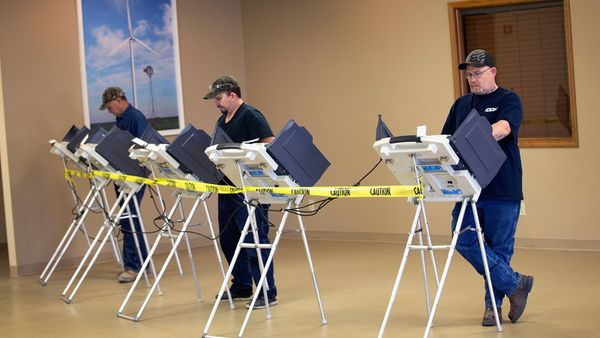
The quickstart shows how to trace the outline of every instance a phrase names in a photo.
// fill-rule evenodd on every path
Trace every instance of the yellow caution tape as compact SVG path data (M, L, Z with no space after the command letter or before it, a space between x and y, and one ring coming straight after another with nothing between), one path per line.
M84 178L92 178L94 175L90 173L83 172L78 170L65 169L65 177L67 180L72 179L73 176Z
M286 195L307 195L324 197L347 198L359 198L372 197L376 198L389 197L414 197L423 198L423 188L416 185L407 185L405 186L393 185L391 186L340 186L318 187L257 187L247 186L244 191L253 192ZM231 186L211 184L201 182L164 178L149 179L147 178L94 170L90 173L85 173L80 171L67 169L64 174L68 180L73 176L89 178L95 176L103 177L112 180L132 182L139 184L167 186L173 188L191 191L216 193L223 194L232 194L243 193L244 189Z
M420 186L331 186L329 187L246 187L246 191L252 191L262 193L289 195L306 195L326 197L344 198L385 197L417 197L422 195Z
M123 174L112 173L103 171L92 170L91 173L95 176L103 177L107 179L122 181L131 182L139 184L155 185L155 181L151 179L129 175Z
M200 182L183 180L163 178L156 178L154 181L156 185L168 186L172 188L184 189L185 190L203 192L207 192L223 194L232 194L243 193L242 189L232 186L221 185L211 184Z

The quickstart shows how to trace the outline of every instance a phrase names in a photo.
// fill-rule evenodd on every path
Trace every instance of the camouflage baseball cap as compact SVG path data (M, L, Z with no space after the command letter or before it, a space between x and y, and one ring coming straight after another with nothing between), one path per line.
M484 50L480 49L475 49L469 53L463 63L459 64L458 69L463 71L468 65L476 67L482 67L486 66L491 67L495 67L495 61L493 56L488 52Z
M220 93L226 91L231 91L236 88L240 88L239 87L238 81L230 75L223 75L213 82L209 87L210 91L204 96L204 100L213 99Z
M124 96L124 94L123 90L119 87L109 87L103 92L102 97L102 103L99 109L100 110L105 110L110 102L116 99Z

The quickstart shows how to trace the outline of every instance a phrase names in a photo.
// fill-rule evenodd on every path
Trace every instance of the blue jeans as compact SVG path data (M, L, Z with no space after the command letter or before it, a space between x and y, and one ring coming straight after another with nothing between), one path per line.
M125 209L124 214L121 216L120 225L123 235L123 249L122 249L124 268L126 270L130 269L135 271L139 271L142 265L138 253L133 235L131 226L128 217L122 218L127 215L127 209ZM133 199L136 198L138 202L138 206L141 203L145 189L145 185L132 198L128 204L132 214L132 217L135 229L143 259L145 260L147 256L147 250L138 217ZM119 194L117 186L115 186L116 193ZM124 205L121 201L120 206Z
M222 250L229 264L231 264L242 231L248 217L247 207L244 203L244 198L242 194L220 194L218 197L218 212L220 235L220 242ZM232 272L233 278L231 289L236 291L240 290L251 290L253 282L257 285L261 276L256 248L249 249L245 248L240 251L235 265ZM262 244L269 244L270 242L268 235L269 230L268 215L268 205L260 205L255 212L258 229L259 242ZM274 263L272 262L267 274L267 283L269 287L268 297L276 297L277 293L274 278ZM254 243L254 238L250 227L244 242L249 243ZM263 264L265 264L271 249L261 249Z
M504 296L512 295L518 286L521 276L511 268L510 262L514 252L514 240L520 209L520 201L483 200L476 203L480 223L483 231L485 249L492 282L494 296L497 307L501 306ZM457 251L467 260L484 279L485 289L485 305L491 308L492 304L485 279L484 268L476 232L472 231L466 231L459 235L456 247ZM471 206L468 204L461 229L468 227L475 228L474 220ZM455 229L462 203L457 203L452 212L452 229Z

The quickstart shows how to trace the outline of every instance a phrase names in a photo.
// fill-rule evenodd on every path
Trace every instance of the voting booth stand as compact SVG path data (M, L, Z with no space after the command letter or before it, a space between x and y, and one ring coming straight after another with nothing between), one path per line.
M195 285L198 302L202 301L195 265L187 230L198 208L202 204L212 242L222 275L226 276L206 200L210 197L212 193L177 188L173 183L174 193L176 199L174 204L167 214L165 222L153 244L141 269L144 270L149 265L154 254L163 238L169 238L172 244L172 248L168 254L160 270L154 283L148 292L142 304L134 316L130 316L123 313L140 280L141 276L137 276L117 313L118 317L134 321L139 321L171 260L175 256L178 262L180 274L182 273L181 267L177 258L177 250L181 241L185 239ZM178 161L174 155L185 154L180 152L186 147L179 147L179 140L185 137L185 144L189 144L200 137L205 136L210 139L205 133L188 126L170 146L166 142L159 144L153 144L137 139L133 140L140 146L131 150L130 157L137 160L152 171L154 177L175 180L185 180L189 182L201 182L201 178L208 179L201 172L187 169L193 168L194 160L181 155ZM171 219L178 209L184 221L181 229L176 236L171 233ZM186 217L183 211L183 198L193 199L193 205L189 213ZM195 152L196 157L206 157L205 153ZM230 308L235 308L229 296ZM214 167L207 157L205 162ZM204 150L208 144L200 150Z
M312 136L303 128L290 121L271 144L253 143L255 144L235 143L214 145L206 149L206 154L233 183L236 187L244 189L244 202L248 212L248 217L241 232L240 238L203 333L203 337L215 337L208 334L220 302L228 287L228 283L240 251L252 249L256 250L261 274L244 320L237 337L242 337L256 302L262 292L266 307L266 318L270 319L271 315L267 293L268 286L266 278L268 270L272 263L292 206L298 207L304 196L300 188L296 194L286 195L274 193L268 187L298 187L300 182L307 186L313 185L327 167L329 163L312 143ZM272 244L260 244L256 216L258 204L286 204L280 224L276 228L276 234ZM322 325L327 323L321 300L318 285L302 218L298 214L299 231L303 241L320 312ZM261 250L270 250L267 260L263 262ZM245 242L246 235L252 233L253 242ZM249 191L245 187L266 187ZM302 171L310 177L304 177L297 171ZM308 161L307 155L313 161Z
M417 206L399 270L395 280L386 312L379 333L379 337L383 336L398 290L410 251L416 250L420 252L423 271L428 319L424 337L429 334L459 236L467 207L471 207L474 216L475 227L469 227L462 231L476 231L483 262L488 290L493 290L476 204L482 188L486 186L496 174L505 159L504 154L492 136L491 127L488 122L475 111L470 114L454 135L434 135L428 136L418 130L417 135L392 137L377 140L373 146L395 177L403 184L417 183L423 190L423 198L409 198ZM449 245L432 245L425 208L427 202L461 202L460 214ZM428 276L424 251L430 252L437 290L431 305L428 286ZM434 255L434 250L449 250L441 277L438 276ZM499 321L494 297L491 298L496 320L497 331L501 333L502 329ZM418 244L414 244L415 234L418 239ZM425 244L422 237L426 238Z
M145 232L138 201L134 196L143 186L145 182L131 182L123 180L113 180L119 187L118 197L109 211L105 211L105 220L70 280L61 294L61 298L65 303L70 304L101 252L109 238L114 238L114 231L118 230L118 220L128 218L140 262L144 261L135 229L133 218L137 216L142 232ZM124 160L123 151L127 153L129 147L124 145L131 142L133 136L127 132L114 127L97 144L91 143L82 143L75 154L84 159L88 167L86 171L89 173L95 170L101 170L114 175L131 175L133 170L137 176L145 175L139 172L140 167ZM101 186L104 190L110 180L110 177L97 176L102 182ZM133 200L135 208L135 216L131 211L128 203ZM145 270L141 270L140 274L144 274L147 284L149 285L147 274ZM87 266L80 277L79 274L87 262ZM152 273L156 276L153 263L151 265ZM143 240L147 243L147 236L143 233ZM71 291L71 286L77 280L76 284ZM88 262L89 257L93 254L92 259ZM104 206L108 206L106 199ZM118 242L114 244L118 247Z
M105 209L107 199L104 188L110 180L98 177L94 177L89 180L90 185L90 189L85 198L80 202L72 175L70 172L69 163L73 164L77 170L87 171L87 166L79 156L75 155L80 142L85 138L89 136L89 130L85 127L79 129L73 125L65 136L62 141L50 140L51 148L50 152L61 157L65 173L65 177L77 209L76 214L56 249L39 277L39 281L41 285L45 286L71 244L77 233L81 230L89 248L91 244L87 228L85 224L85 220L91 210ZM121 256L116 238L114 236L110 238L115 260L117 264L122 266Z

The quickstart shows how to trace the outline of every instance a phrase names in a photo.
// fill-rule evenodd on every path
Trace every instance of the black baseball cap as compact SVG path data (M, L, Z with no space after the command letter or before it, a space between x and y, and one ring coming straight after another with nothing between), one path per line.
M464 70L469 65L475 67L482 67L486 66L491 67L495 67L495 61L493 56L488 52L484 50L480 49L475 49L468 54L464 62L458 65L458 70Z

